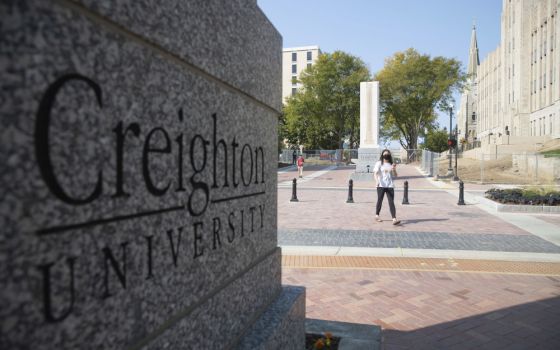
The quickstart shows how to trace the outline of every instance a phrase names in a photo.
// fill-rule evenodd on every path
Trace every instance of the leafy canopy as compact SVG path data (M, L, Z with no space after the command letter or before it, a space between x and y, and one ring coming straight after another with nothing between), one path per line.
M436 108L442 111L449 110L449 103L453 100L452 95L453 91L461 89L466 79L466 75L461 71L461 64L458 60L419 54L415 49L410 48L404 52L398 52L386 60L384 67L376 75L374 79L380 81L381 132L382 138L387 139L399 140L402 146L407 149L416 149L418 144L418 136L425 136L425 130L432 130L436 128Z
M430 130L427 134L424 141L423 148L424 148L430 151L440 153L445 151L449 149L448 143L449 135L446 130Z
M283 111L284 120L282 133L291 145L303 145L308 149L329 149L342 148L344 141L348 139L352 148L357 146L359 135L360 82L370 80L370 73L363 61L356 57L341 51L337 51L331 54L327 53L321 54L312 66L303 71L298 81L303 85L294 96L289 97Z

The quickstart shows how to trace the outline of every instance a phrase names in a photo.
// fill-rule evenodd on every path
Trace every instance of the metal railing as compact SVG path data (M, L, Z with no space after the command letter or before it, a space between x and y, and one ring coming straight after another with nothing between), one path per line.
M354 149L321 150L303 150L303 152L297 150L294 154L294 150L287 149L282 151L279 156L279 161L283 163L291 163L295 164L297 157L303 154L306 163L311 164L315 163L320 164L333 164L350 163L352 159L358 159L358 150Z
M457 161L457 175L462 181L486 184L538 185L560 185L560 156L556 155L544 155L536 153L497 154L478 154L476 158L464 158L460 152ZM449 161L447 152L440 154L433 154L427 150L425 155L426 159L422 166L424 171L435 177L441 177L447 175L449 171ZM452 168L455 172L455 156L452 154Z

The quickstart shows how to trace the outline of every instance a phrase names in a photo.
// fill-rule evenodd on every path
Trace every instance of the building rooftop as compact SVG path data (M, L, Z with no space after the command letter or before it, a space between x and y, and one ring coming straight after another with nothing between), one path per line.
M318 50L320 49L318 45L314 45L312 46L293 47L291 48L283 48L283 52L292 51L301 51L314 50Z

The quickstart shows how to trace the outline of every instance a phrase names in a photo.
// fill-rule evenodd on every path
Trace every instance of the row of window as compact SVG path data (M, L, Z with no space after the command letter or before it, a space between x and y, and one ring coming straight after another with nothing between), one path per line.
M531 63L536 65L537 61L537 57L542 58L547 56L547 41L545 38L544 42L539 45L539 54L537 54L537 49L536 47L532 50L531 55ZM554 38L552 34L550 38L550 43L551 43L549 48L552 53L554 50Z
M535 120L531 121L531 136L541 136L549 134L553 134L554 119L553 114L550 114L548 118L548 131L547 128L546 121L547 117L542 117L537 120ZM538 131L537 129L538 126Z
M531 82L531 94L536 94L537 92L537 85L540 91L544 88L546 89L547 77L546 73L544 73L542 77L539 77L538 82L536 78L532 81ZM550 75L549 84L552 85L553 83L553 78L552 80L553 75L553 71L554 70L550 69Z
M292 64L292 74L297 74L297 64ZM310 68L312 65L312 63L307 63L307 68Z
M308 61L312 61L312 53L313 52L309 51L305 54L307 54L307 59ZM293 52L292 55L292 62L297 62L297 52Z

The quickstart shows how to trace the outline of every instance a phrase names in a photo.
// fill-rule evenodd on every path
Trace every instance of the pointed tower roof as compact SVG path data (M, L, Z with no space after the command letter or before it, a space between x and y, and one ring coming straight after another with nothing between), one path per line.
M476 76L477 72L478 65L480 64L479 60L479 56L476 35L476 27L474 23L473 23L469 53L469 59L467 73L472 76Z

